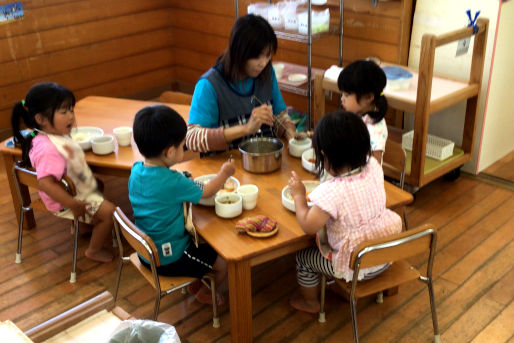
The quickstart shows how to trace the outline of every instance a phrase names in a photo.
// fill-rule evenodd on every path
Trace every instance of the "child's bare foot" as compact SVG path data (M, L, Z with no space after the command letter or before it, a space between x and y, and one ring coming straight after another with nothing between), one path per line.
M111 262L113 259L113 255L112 251L105 249L101 249L97 251L92 251L89 247L85 252L85 256L90 259L99 262L105 262L103 263Z
M186 286L186 289L190 295L196 295L203 285L201 281L199 280L197 280Z
M202 287L196 294L196 299L199 303L206 304L211 304L212 306L212 297L211 290L207 289L207 287L204 288L203 285ZM216 293L216 302L218 306L223 306L225 303L225 299L221 293L217 292Z
M320 310L320 306L319 302L309 302L304 299L300 294L296 294L291 297L289 301L290 305L295 309L301 311L313 314L317 314Z

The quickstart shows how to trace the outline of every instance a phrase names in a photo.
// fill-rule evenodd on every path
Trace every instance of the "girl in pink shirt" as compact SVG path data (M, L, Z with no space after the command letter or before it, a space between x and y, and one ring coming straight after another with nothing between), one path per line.
M103 248L108 243L113 225L112 216L114 205L103 198L97 187L96 180L85 160L84 153L81 148L70 136L71 129L76 125L74 113L75 97L71 91L60 85L50 82L35 84L27 94L24 100L19 102L13 107L11 119L15 141L21 145L22 151L22 165L28 167L34 167L41 189L40 196L47 209L57 216L76 220L80 219L94 225L89 246L85 253L86 257L96 261L105 262L111 261L113 257L111 248ZM77 194L74 198L62 188L60 181L65 173L72 180L76 188ZM29 135L23 136L20 131L20 121L24 122L26 127L33 130Z
M313 146L316 156L315 164L318 175L323 171L328 172L333 177L322 183L309 194L309 200L314 204L310 209L307 205L306 189L293 170L289 183L296 209L296 217L302 229L309 234L316 234L317 247L308 248L298 252L296 257L297 279L300 285L300 294L291 298L290 303L295 309L313 313L319 312L319 274L323 273L330 277L351 281L353 272L349 267L350 256L355 247L361 242L394 234L400 232L402 228L401 218L395 213L387 209L382 168L375 158L370 158L371 154L369 133L361 118L350 112L338 111L324 116L316 127L313 138ZM388 264L360 270L359 279L367 279L377 275L388 268Z

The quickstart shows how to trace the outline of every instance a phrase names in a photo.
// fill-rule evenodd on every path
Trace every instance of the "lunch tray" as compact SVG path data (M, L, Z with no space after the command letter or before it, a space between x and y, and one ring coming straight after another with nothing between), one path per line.
M427 138L426 151L426 156L440 161L452 156L455 142L429 134ZM413 139L414 131L412 130L402 135L402 147L407 150L412 151Z

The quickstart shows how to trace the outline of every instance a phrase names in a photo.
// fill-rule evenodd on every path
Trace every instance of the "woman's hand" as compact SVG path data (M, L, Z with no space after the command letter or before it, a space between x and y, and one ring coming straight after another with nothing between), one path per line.
M305 186L301 181L298 176L294 171L291 171L291 176L288 182L288 184L292 197L294 198L297 196L301 196L305 197L306 195L306 190Z
M245 124L249 134L253 134L257 132L263 124L267 125L272 126L274 122L274 119L272 110L272 106L268 105L260 105L262 106L255 107L252 111L251 115L248 122Z
M80 217L82 217L84 218L86 213L87 213L86 207L86 203L82 201L75 200L70 204L70 208L76 220Z

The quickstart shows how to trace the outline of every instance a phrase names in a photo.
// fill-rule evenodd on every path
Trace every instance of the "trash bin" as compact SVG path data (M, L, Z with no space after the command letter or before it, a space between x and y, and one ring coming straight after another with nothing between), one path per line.
M174 326L165 323L148 320L125 320L119 325L111 336L108 342L111 343L180 343L180 340Z

